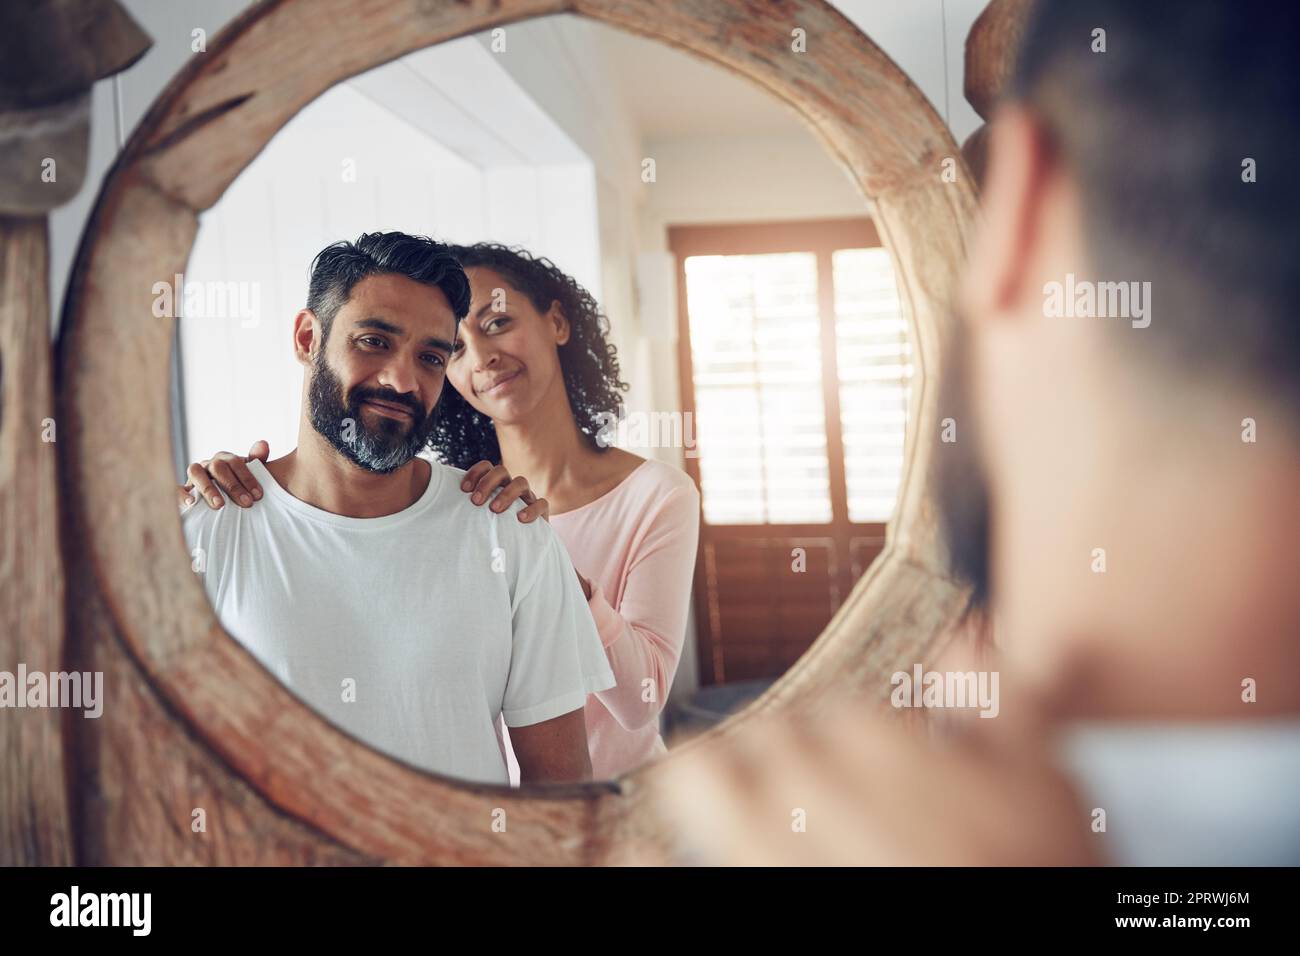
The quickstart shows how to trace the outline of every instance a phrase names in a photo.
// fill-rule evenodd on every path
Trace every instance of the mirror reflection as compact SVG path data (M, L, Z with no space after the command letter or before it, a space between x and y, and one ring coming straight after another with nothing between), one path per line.
M898 489L912 369L908 334L891 267L862 196L794 112L747 82L672 48L568 15L534 20L423 50L336 86L296 115L203 218L188 269L168 290L179 314L173 421L184 535L192 564L225 628L300 699L357 739L423 769L472 781L525 784L619 777L756 698L808 648L881 548Z

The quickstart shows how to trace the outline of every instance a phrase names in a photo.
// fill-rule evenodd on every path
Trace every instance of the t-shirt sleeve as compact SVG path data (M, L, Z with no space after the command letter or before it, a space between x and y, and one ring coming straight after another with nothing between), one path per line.
M213 511L201 497L196 495L195 503L187 507L181 516L182 531L192 570L205 588L209 602L215 608L221 608L228 576L227 572L232 550L227 546L230 540L231 522L225 519L231 506Z
M501 710L507 726L528 726L585 707L587 695L614 687L615 680L576 573L564 545L548 525L517 530L516 550L520 561L517 590L513 605L512 658ZM491 520L515 523L514 508Z

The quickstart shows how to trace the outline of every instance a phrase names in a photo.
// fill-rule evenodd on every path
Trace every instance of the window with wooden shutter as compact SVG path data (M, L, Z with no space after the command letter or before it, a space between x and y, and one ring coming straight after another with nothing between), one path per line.
M912 368L910 343L891 264L869 219L672 228L668 240L678 262L682 407L693 414L697 457L687 457L687 468L700 486L703 512L696 604L704 683L776 677L807 649L880 549L899 488Z

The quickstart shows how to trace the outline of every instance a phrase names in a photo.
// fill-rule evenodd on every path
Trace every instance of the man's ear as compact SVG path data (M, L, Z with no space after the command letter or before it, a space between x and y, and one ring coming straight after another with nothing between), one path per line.
M293 336L294 354L300 364L307 365L311 364L317 347L321 347L323 343L321 324L314 311L307 309L301 309L295 316L293 327Z
M1001 106L990 123L988 164L982 194L981 219L973 245L963 290L963 309L974 322L1016 313L1024 295L1042 296L1032 269L1035 247L1039 243L1046 186L1057 162L1047 129L1026 109L1015 104Z
M553 300L548 315L555 331L555 341L558 346L564 345L569 341L571 334L571 327L559 300Z

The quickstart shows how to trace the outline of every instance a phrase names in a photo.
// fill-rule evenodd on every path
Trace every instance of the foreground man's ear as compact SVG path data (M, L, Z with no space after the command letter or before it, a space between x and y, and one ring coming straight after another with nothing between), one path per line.
M1032 268L1034 252L1042 236L1044 205L1050 179L1060 173L1047 129L1027 110L1013 103L1000 108L990 122L987 169L982 193L981 214L960 296L964 312L974 323L1014 315L1024 295L1041 296Z

